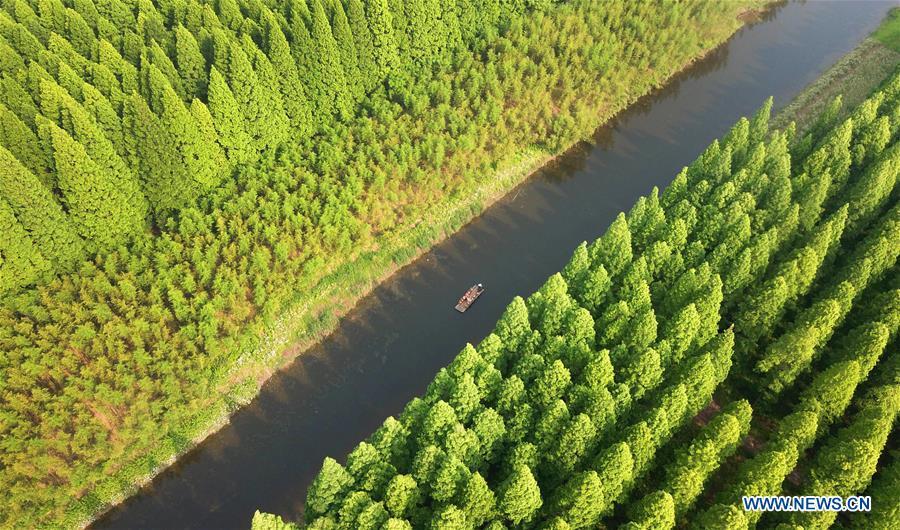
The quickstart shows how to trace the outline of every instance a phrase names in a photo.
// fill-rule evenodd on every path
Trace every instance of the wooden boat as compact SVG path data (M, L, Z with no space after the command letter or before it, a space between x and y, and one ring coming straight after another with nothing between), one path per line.
M469 288L459 300L455 307L455 309L461 313L465 312L484 291L484 286L480 283Z

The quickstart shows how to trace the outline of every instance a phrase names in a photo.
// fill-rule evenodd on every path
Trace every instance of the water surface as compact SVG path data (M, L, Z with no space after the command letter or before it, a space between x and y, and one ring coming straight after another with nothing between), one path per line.
M476 343L489 332L511 297L530 293L564 265L577 243L598 237L620 211L627 209L654 186L663 187L709 143L726 132L740 116L751 114L771 94L778 109L873 30L894 2L845 2L788 3L737 35L661 90L643 99L595 134L593 145L582 144L535 175L458 232L378 287L342 320L335 332L268 381L258 398L233 416L231 423L212 436L131 498L95 524L94 528L192 528L197 529L248 528L254 510L259 509L296 519L302 512L306 489L326 456L342 457L414 396L421 394L437 370L448 363L467 341ZM461 316L452 309L459 296L475 282L483 282L487 290L468 312Z

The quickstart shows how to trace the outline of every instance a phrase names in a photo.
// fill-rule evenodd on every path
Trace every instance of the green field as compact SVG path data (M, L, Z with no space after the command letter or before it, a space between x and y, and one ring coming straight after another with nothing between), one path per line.
M472 217L541 164L726 39L742 24L737 16L762 2L656 4L624 2L488 0L450 2L383 0L156 0L4 0L0 5L0 230L0 396L0 490L0 527L83 526L225 421L229 413L253 396L271 371L333 326L338 316L381 278Z

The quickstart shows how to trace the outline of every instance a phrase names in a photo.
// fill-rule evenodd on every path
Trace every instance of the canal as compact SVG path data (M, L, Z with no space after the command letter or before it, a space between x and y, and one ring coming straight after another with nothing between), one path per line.
M627 209L654 186L663 187L711 141L725 133L740 116L750 114L770 95L774 96L777 110L874 29L894 2L843 2L789 2L741 31L707 57L597 131L592 143L579 145L551 165L538 172L472 222L379 286L342 320L335 332L269 379L258 398L235 414L231 422L94 525L98 529L184 528L203 529L248 528L254 510L259 509L295 519L301 516L307 487L328 455L341 459L389 415L397 414L409 399L422 393L434 374L468 342L476 343L488 333L513 295L528 295L565 264L576 244L599 236L619 212ZM481 281L487 290L464 316L454 312L453 305L464 290Z

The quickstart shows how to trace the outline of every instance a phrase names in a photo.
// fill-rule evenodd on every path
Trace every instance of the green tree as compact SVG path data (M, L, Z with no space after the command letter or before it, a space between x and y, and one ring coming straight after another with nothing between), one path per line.
M296 530L299 528L297 525L283 521L281 517L271 514L261 512L257 510L254 514L251 523L251 530Z
M19 222L30 235L39 250L53 265L55 269L68 270L78 263L84 256L84 244L75 227L51 192L38 181L36 177L15 158L7 149L0 147L0 196L7 201Z
M529 320L528 309L522 297L516 296L508 306L498 321L495 327L495 332L508 352L516 352L531 335L531 326ZM503 369L502 363L498 368Z
M363 96L363 75L360 69L359 56L356 47L356 41L353 36L350 24L341 1L330 1L331 11L330 15L332 32L338 51L349 99L354 102L358 101Z
M308 489L306 503L306 510L311 519L326 514L340 502L340 498L353 485L353 478L340 464L330 457L325 457L322 468L313 481Z
M38 249L27 232L15 217L11 208L7 202L0 197L0 230L5 235L0 240L0 293L14 291L21 287L32 284L41 276L50 271L51 266Z
M699 515L691 527L701 530L745 530L749 528L749 523L743 509L735 505L730 505L716 504L706 511Z
M624 214L620 214L610 226L605 234L594 242L589 249L594 268L602 264L610 276L614 278L620 274L631 261L632 255L631 233Z
M367 93L374 89L377 84L381 82L383 78L376 61L373 37L362 0L347 0L346 13L351 34L354 40L358 66L361 76L360 81L363 91Z
M180 24L175 29L175 59L179 76L180 74L185 93L190 97L198 97L205 98L207 94L207 65L206 60L193 34Z
M587 471L578 474L569 479L565 484L556 491L550 505L549 513L559 516L573 529L592 527L596 524L600 517L602 508L606 502L604 485L597 473L593 471Z
M561 430L558 443L550 449L549 454L545 456L550 475L557 481L562 481L565 477L570 475L588 454L592 451L597 438L597 431L592 422L590 417L585 414L578 414Z
M296 64L291 54L290 46L280 26L271 13L267 11L265 21L266 33L267 55L278 76L280 90L284 109L289 119L291 127L295 135L306 137L312 133L312 111L307 97L306 86L301 80Z
M465 512L453 504L449 504L436 511L430 523L431 530L466 530L471 527L467 520Z
M309 95L313 106L322 119L329 120L331 116L349 117L351 106L351 91L341 60L341 55L330 24L320 0L311 0L311 26L309 31L311 42L311 71L308 80Z
M859 364L852 360L847 362L836 363L817 375L801 397L799 409L811 411L817 415L819 431L823 431L834 421L843 414L850 402L861 378Z
M153 109L159 117L160 124L171 138L176 152L180 155L179 171L167 182L157 182L162 188L156 202L157 209L177 208L184 205L215 185L222 176L225 165L225 157L215 138L204 136L199 125L161 73L151 64L150 69L150 78L151 102Z
M513 469L510 474L498 488L498 507L503 516L513 524L517 524L529 521L534 517L543 503L539 486L528 466L520 465Z
M384 498L384 504L393 517L403 518L411 512L420 501L421 495L416 481L409 475L395 475L388 483Z
M215 67L211 68L209 80L208 93L209 108L213 118L219 141L230 163L236 165L253 160L257 155L256 149L252 144L252 139L245 127L246 123L240 107L224 78Z
M257 146L262 150L279 146L290 136L290 121L279 89L281 82L279 76L269 59L248 35L244 35L242 42L247 55L252 60L252 66L258 81L257 87L260 101L264 106L262 118L267 120L263 131L265 143ZM293 97L301 94L292 93Z
M666 475L661 484L661 489L669 493L674 501L673 508L676 515L681 516L691 507L696 498L700 495L707 480L720 464L736 450L741 439L748 430L750 417L749 405L745 400L732 405L732 409L726 409L707 424L695 438L687 446L676 451L674 462L666 466ZM734 408L739 410L731 413Z
M878 470L872 482L866 492L872 499L872 512L858 512L850 514L848 527L853 529L894 528L900 523L900 478L900 460L894 452L892 461Z
M468 480L462 490L461 497L460 506L465 512L469 522L476 527L481 527L484 523L496 516L496 499L494 494L485 480L480 473L477 471L469 475Z
M41 104L44 116L64 128L71 137L83 146L86 153L104 174L104 178L117 190L118 197L124 199L126 203L119 206L119 213L124 216L119 222L125 227L125 232L132 233L142 230L147 213L147 201L140 188L139 182L118 154L112 144L96 121L86 112L84 108L69 95L58 85L46 81L41 83ZM58 156L54 153L57 171L60 171Z
M749 140L751 144L754 144L765 141L769 131L769 121L774 98L770 96L757 111L750 121L749 134Z
M809 480L804 484L803 493L809 495L832 495L849 496L860 492L869 484L900 408L900 385L878 386L863 404L851 423L841 430L817 452L809 471ZM806 512L789 516L789 522L810 529L829 528L837 516L837 512Z
M254 68L250 58L238 42L230 42L227 53L227 80L237 103L245 118L245 127L251 138L251 145L258 152L277 145L284 140L287 129L286 117L279 101L273 99L275 86L264 87ZM220 66L217 60L216 67Z
M534 392L533 397L534 402L541 408L547 407L561 397L562 397L571 383L571 375L561 361L557 360L547 367L543 372L535 381L533 385Z
M667 530L675 527L676 516L675 509L675 503L671 495L665 491L659 490L648 494L635 504L630 510L631 521L623 527L628 530Z
M397 41L394 28L393 17L388 0L367 0L366 5L366 15L372 37L374 56L374 63L376 68L374 77L380 81L385 79L399 64L400 59Z
M0 102L0 144L7 149L47 187L52 189L55 181L52 174L52 161L47 153L40 148L38 139L33 130L14 113Z
M106 249L122 243L143 230L143 217L135 210L135 206L117 185L117 179L111 177L105 170L89 157L83 146L62 129L49 122L43 122L42 126L48 128L52 142L54 158L59 180L59 187L69 214L80 234L92 249Z

